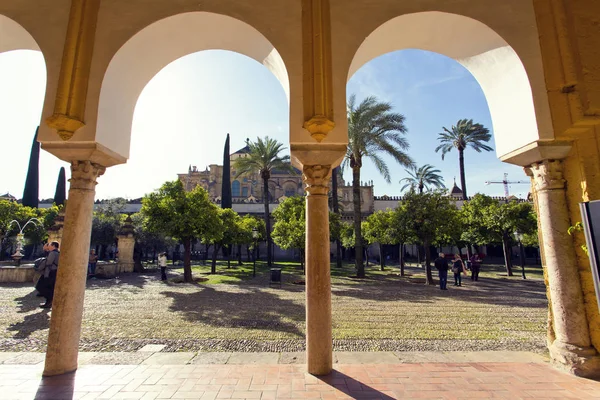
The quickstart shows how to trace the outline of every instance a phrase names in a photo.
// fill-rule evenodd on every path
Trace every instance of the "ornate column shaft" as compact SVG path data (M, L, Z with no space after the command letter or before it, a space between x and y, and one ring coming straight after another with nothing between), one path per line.
M76 370L87 272L87 268L95 193L96 179L104 173L105 168L89 161L73 161L71 167L71 175L62 242L60 247L61 251L54 295L45 364L43 375L48 376L63 374Z
M558 160L546 160L531 165L538 205L538 214L548 278L555 339L549 348L552 359L576 375L586 376L598 369L598 359L596 351L591 345L578 268L572 240L567 231L571 224L568 212L562 161Z
M331 310L330 257L329 215L328 200L328 183L332 170L331 165L311 165L303 167L303 179L307 186L306 209L306 333L307 367L309 373L315 375L324 375L330 373L332 369L332 333Z

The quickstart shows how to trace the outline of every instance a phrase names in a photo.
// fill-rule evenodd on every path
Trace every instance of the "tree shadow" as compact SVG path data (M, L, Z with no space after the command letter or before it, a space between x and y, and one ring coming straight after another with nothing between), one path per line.
M200 291L192 293L183 293L167 291L161 293L173 299L170 310L182 313L185 319L191 322L198 322L208 324L217 327L227 327L249 329L263 329L287 333L300 338L304 338L304 333L297 325L305 320L305 310L303 305L295 303L289 300L282 299L275 294L248 287L242 292L221 291L206 285L199 285ZM296 322L287 322L283 316Z

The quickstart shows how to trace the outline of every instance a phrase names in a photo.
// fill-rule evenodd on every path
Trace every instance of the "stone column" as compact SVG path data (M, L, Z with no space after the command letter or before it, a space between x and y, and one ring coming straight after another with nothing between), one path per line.
M568 212L562 161L558 160L545 160L531 165L538 204L538 215L547 270L555 338L549 349L553 361L573 374L581 376L591 376L597 374L600 366L600 359L591 344L580 279L573 242L567 231L571 224Z
M332 170L331 165L311 165L303 167L303 178L307 186L306 209L306 333L307 367L309 373L315 375L324 375L330 373L332 369L332 333L331 310L330 257L329 217L328 200L328 183Z
M89 250L96 180L104 172L105 168L89 161L73 161L71 167L71 177L64 226L63 239L60 248L60 257L54 296L44 371L43 376L49 376L63 374L76 370L87 272L87 265Z
M118 241L119 258L118 261L118 272L133 272L134 266L134 261L133 256L135 243L134 230L131 218L132 217L128 216L117 237Z

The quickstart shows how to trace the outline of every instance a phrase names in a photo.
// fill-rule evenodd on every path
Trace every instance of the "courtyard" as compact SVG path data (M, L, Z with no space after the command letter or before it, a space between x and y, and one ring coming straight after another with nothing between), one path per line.
M163 352L296 352L305 350L305 296L302 271L298 263L282 263L283 285L270 285L268 270L263 263L257 263L257 278L252 278L252 263L229 268L219 263L217 275L208 275L209 266L194 266L194 275L204 281L194 284L176 283L182 270L170 269L168 283L160 282L160 274L152 269L140 274L123 274L115 279L92 279L87 282L80 346L80 352L135 352L149 344L164 344ZM406 277L400 277L397 265L380 272L378 265L369 266L366 279L351 278L353 266L346 264L342 269L332 268L333 339L335 351L385 351L408 352L486 351L490 350L546 352L547 301L540 267L528 267L528 280L515 276L508 279L499 266L486 266L478 283L464 277L463 287L454 287L451 277L448 292L424 284L424 270L413 266L406 266ZM0 351L45 352L51 311L38 309L40 302L31 284L3 284L0 293Z

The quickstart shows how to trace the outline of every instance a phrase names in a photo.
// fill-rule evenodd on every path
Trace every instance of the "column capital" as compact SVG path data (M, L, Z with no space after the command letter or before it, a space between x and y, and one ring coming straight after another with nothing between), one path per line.
M564 190L566 181L563 177L563 164L561 160L543 160L543 161L531 164L532 165L524 170L529 175L527 171L529 169L534 182L536 191L553 190L558 190L556 189Z
M327 195L329 188L328 184L332 171L331 165L308 165L303 167L303 181L307 186L306 190L309 195Z
M92 161L73 161L71 164L71 178L69 181L72 189L86 190L90 190L94 191L97 183L96 179L105 173L105 167L91 162Z

